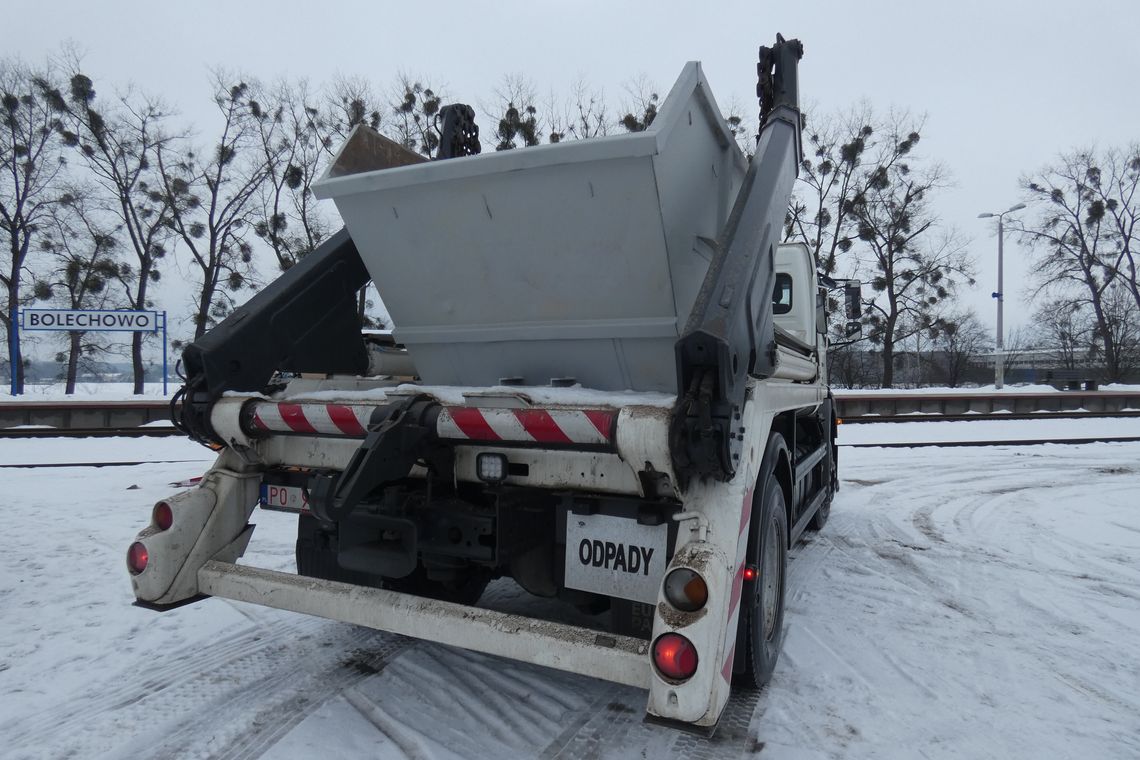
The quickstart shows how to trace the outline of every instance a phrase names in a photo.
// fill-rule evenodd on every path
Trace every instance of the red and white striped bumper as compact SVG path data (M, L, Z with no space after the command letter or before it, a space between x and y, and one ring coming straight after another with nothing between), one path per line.
M437 434L441 439L477 443L538 443L546 445L609 447L613 444L617 412L612 410L552 409L487 409L475 407L444 407L437 420Z
M551 447L612 449L615 445L618 410L606 409L527 408L515 409L487 408L464 406L442 406L436 420L436 434L439 439L458 443L519 445L534 444ZM385 408L373 405L256 402L250 405L247 432L252 435L281 434L363 438L376 412Z

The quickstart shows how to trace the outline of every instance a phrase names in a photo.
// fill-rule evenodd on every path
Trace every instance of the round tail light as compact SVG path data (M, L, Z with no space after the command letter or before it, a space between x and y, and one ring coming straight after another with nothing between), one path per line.
M703 608L708 601L708 590L705 580L696 572L688 568L677 568L666 576L663 587L665 596L669 603L680 611L689 612L694 612Z
M146 569L149 560L149 556L146 546L140 542L135 542L129 547L127 558L129 568L132 574L138 575Z
M171 506L167 502L163 501L156 504L153 510L152 517L153 522L158 529L162 531L168 530L173 525L173 514Z
M685 637L675 633L666 633L659 637L653 645L653 661L658 671L666 678L672 680L686 680L694 674L698 665L698 656L694 645Z

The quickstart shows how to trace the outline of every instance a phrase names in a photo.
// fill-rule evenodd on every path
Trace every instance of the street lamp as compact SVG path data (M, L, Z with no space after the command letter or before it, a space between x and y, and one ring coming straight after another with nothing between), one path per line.
M992 295L997 301L997 316L995 362L995 391L1003 388L1004 377L1003 344L1003 242L1004 232L1003 223L1005 215L1026 208L1025 203L1018 203L1005 211L996 214L987 212L978 215L979 219L998 217L998 267L997 290Z

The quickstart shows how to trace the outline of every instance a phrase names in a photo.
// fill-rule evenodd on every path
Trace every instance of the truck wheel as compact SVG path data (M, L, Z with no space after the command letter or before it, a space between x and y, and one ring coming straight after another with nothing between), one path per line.
M830 514L831 504L831 498L828 497L813 516L807 526L809 530L816 531L821 531L826 524Z
M320 530L319 522L311 515L301 514L298 521L298 539L296 545L296 558L297 574L302 576L380 588L381 580L378 576L344 569L338 564L335 552L331 548L329 535Z
M759 504L755 501L746 562L760 570L754 581L746 581L741 600L740 626L744 647L744 667L734 680L736 684L751 688L758 688L769 682L782 646L785 598L788 532L784 492L774 475L770 473L765 478Z

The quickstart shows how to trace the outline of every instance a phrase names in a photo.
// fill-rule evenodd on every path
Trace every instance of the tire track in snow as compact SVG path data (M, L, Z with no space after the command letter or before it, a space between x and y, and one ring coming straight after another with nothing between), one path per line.
M388 664L405 649L417 645L414 640L390 634L379 634L384 637L380 643L355 652L349 661L341 663L336 671L329 673L314 673L316 683L312 688L301 690L301 698L287 697L283 706L278 699L262 707L252 721L255 730L243 733L234 745L215 757L219 760L255 760L297 726L319 706L342 693L355 693L356 685L381 673Z
M252 650L272 644L277 639L290 636L300 636L320 626L318 621L298 619L294 621L282 621L275 630L245 629L213 643L200 641L184 648L167 653L162 660L148 664L144 672L136 677L127 677L106 690L83 696L77 703L60 710L49 710L22 720L19 724L0 723L0 733L8 734L10 743L18 745L24 741L41 738L62 724L100 723L103 716L130 708L154 695L173 688L204 673L220 672Z
M130 745L116 750L118 755L128 758L152 753L156 757L200 758L214 760L222 758L257 757L314 709L344 689L354 685L383 668L390 656L394 656L415 642L394 635L335 623L325 623L332 637L324 642L312 642L270 652L262 650L249 656L256 666L236 675L236 686L214 694L208 702L197 709L194 722L181 721L158 732L140 737ZM383 653L362 669L361 651Z
M433 756L428 746L415 734L406 730L402 725L385 711L354 688L350 688L342 695L349 704L397 747L403 752L404 756L410 760L430 760Z
M316 619L298 618L293 623L283 617L270 628L248 629L225 640L220 646L204 640L165 656L170 666L150 668L140 678L128 678L110 690L95 690L74 709L46 712L24 723L25 730L13 735L8 746L33 745L18 758L104 755L126 757L257 757L316 705L369 674L360 672L358 653L379 647L386 657L394 656L412 640ZM378 670L384 662L365 654L366 671ZM68 726L66 733L57 731L59 724Z

